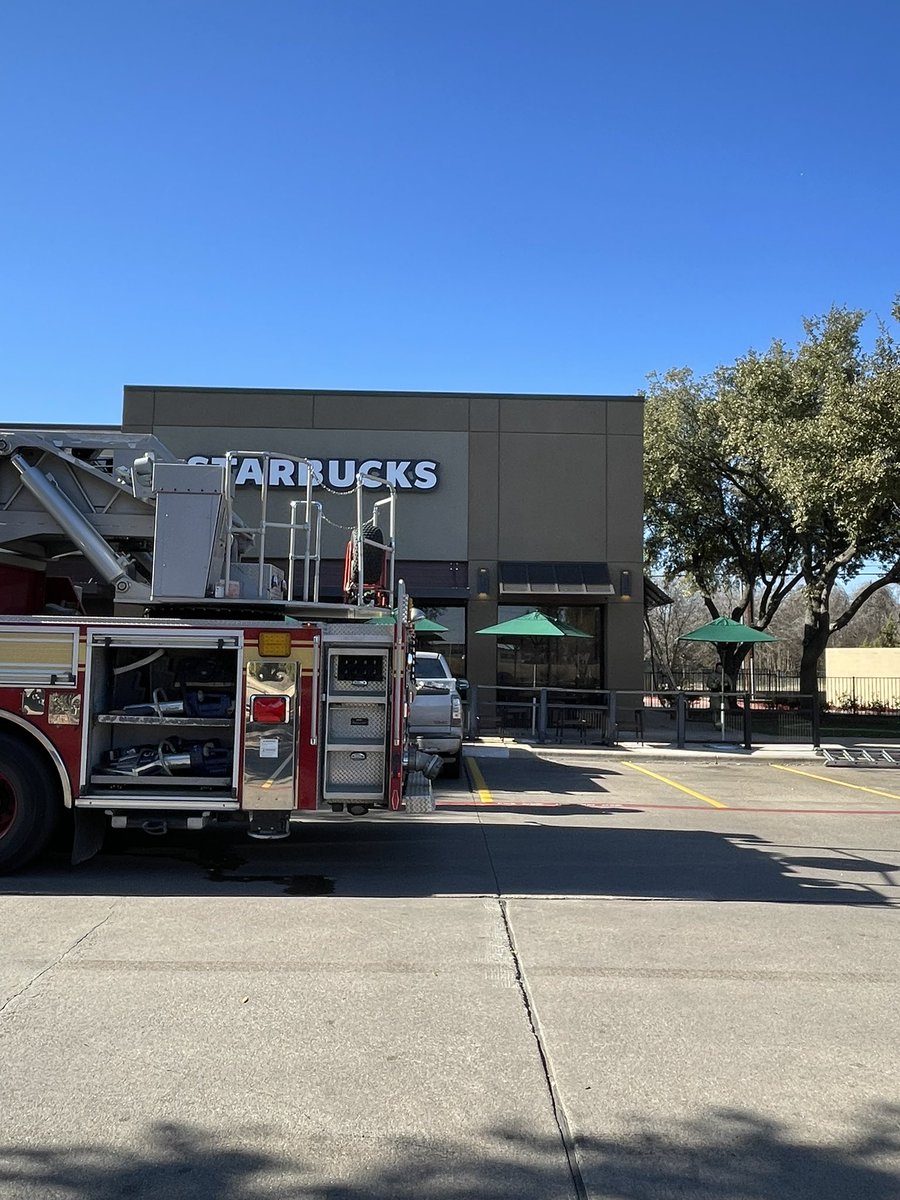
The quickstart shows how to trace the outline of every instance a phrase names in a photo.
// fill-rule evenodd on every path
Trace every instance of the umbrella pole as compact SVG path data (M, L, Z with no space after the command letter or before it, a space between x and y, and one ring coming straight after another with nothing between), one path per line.
M720 660L721 674L721 696L720 719L723 744L726 740L725 721L725 701L724 670L724 654Z

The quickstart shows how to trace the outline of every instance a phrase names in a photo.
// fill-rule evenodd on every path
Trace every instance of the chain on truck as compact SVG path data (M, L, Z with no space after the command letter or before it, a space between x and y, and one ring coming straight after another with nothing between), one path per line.
M0 872L21 867L40 853L59 832L71 840L73 863L98 851L107 827L140 827L151 833L240 821L256 839L287 837L293 820L326 812L432 812L431 782L441 763L408 743L407 714L414 681L413 611L402 580L395 579L395 493L389 482L370 473L357 475L355 520L346 548L341 602L319 599L323 506L312 497L313 472L307 459L292 459L307 482L301 498L269 500L267 451L230 451L219 465L179 461L156 437L103 431L0 429ZM235 511L235 472L251 452L265 466L259 500L250 516ZM272 546L281 547L283 567L266 559ZM374 484L383 488L368 514Z

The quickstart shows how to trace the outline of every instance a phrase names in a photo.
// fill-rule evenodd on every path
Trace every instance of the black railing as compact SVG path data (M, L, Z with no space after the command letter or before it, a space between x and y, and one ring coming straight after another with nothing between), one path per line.
M605 690L590 689L576 690L560 688L496 687L479 686L474 689L469 722L470 736L496 735L500 737L515 736L530 738L537 741L576 742L583 744L611 745L615 739L616 719L615 693Z
M649 692L660 691L669 689L676 690L700 691L712 687L719 677L718 672L713 668L658 668L644 670L644 687ZM732 683L736 692L771 693L775 695L800 693L799 674L765 669L753 669L743 666ZM824 689L825 683L824 676L820 681L820 686Z
M731 691L722 692L706 690L645 692L643 698L643 723L646 741L670 742L678 746L700 743L719 743L741 745L748 749L761 743L796 743L818 746L820 741L820 708L818 696L804 696L798 693L769 696L751 695L747 692ZM625 705L625 694L619 692L619 705Z
M675 691L573 690L560 688L480 687L472 688L468 727L468 737L496 736L540 742L611 746L633 741L681 747L692 744L725 744L750 748L761 743L789 743L819 746L821 729L819 697L796 694L767 697L737 691L685 690Z

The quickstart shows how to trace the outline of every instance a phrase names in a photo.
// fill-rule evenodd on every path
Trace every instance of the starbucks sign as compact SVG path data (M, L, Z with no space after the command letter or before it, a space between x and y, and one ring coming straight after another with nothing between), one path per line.
M435 490L439 482L439 464L436 460L370 459L309 459L313 487L322 487L339 492L348 492L354 489L358 472L373 472L401 491L428 492ZM306 488L307 483L307 464L273 456L268 459L268 487ZM262 486L266 460L249 455L238 457L234 468L235 486ZM224 456L192 455L188 460L191 464L205 464L226 465ZM364 486L374 490L382 486L378 481L364 481Z

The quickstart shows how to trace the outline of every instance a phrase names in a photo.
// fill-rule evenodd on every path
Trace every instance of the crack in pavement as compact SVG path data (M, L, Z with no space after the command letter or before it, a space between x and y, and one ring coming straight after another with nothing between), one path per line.
M578 1162L575 1141L570 1129L563 1102L551 1069L549 1053L544 1043L533 1001L526 982L508 911L508 899L502 895L497 874L481 813L476 807L476 818L481 831L488 860L496 888L496 898L504 931L508 952L512 962L515 985L518 989L527 1021L536 1047L552 1113L557 1129L571 1179L576 1200L589 1200L589 1194Z
M520 959L511 924L506 900L498 895L498 903L514 965L516 979L527 1018L537 1049L554 1119L557 1126L577 1200L588 1200L588 1191L578 1162L575 1142L565 1112L564 1104L551 1069L549 1053L544 1043L535 1008L521 966Z
M8 1007L27 993L38 981L55 968L70 954L74 951L87 939L108 921L119 904L118 898L113 903L105 915L59 954L53 960L34 975L20 988L6 999L0 1006L0 1015L1 1017Z

